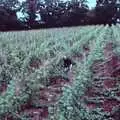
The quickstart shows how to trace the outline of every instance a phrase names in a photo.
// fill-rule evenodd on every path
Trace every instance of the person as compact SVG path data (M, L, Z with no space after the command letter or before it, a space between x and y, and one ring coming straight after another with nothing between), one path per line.
M75 63L69 58L65 56L63 58L63 65L65 72L71 71L73 65L75 65Z

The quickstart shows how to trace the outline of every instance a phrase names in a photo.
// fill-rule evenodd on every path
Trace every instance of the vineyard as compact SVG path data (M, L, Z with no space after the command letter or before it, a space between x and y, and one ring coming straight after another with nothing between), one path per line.
M119 120L120 116L120 39L120 26L118 25L110 27L101 25L92 26L63 28L46 29L16 32L1 32L0 35L0 120ZM68 58L71 61L72 67L69 64L66 71L64 57Z

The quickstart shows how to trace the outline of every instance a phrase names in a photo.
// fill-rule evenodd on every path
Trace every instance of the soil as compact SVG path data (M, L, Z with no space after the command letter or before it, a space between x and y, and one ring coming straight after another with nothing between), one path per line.
M108 44L107 44L104 50L104 52L105 60L98 60L94 61L94 62L90 69L91 69L93 75L93 79L90 87L86 88L84 96L82 98L86 107L86 109L88 109L91 111L97 108L102 108L103 112L108 113L110 114L108 115L114 119L112 120L119 120L120 116L120 100L116 98L120 97L119 83L120 84L119 78L120 74L120 57L113 53L113 47L112 43ZM72 83L74 79L74 74L72 70L68 72L68 79L64 78L61 76L57 76L49 78L50 82L48 86L41 89L40 90L38 96L35 97L27 103L21 105L21 111L19 111L18 115L24 114L28 116L33 120L48 120L49 112L49 110L48 110L51 105L55 105L59 99L62 94L62 87L67 84L72 85ZM71 56L74 61L80 62L83 60L84 56L83 54L85 53L87 58L90 51L88 47L84 46L84 53L77 56ZM34 60L30 63L30 67L33 68L37 69L42 65L44 64L39 60ZM3 93L6 89L7 87L5 83L3 83L0 87L0 92ZM6 120L13 120L9 117L5 117ZM96 98L100 98L98 99L96 101Z
M105 113L109 113L109 117L112 117L113 120L118 120L119 117L120 119L120 113L119 115L120 109L119 111L120 105L120 99L116 99L120 97L119 87L120 83L119 79L120 67L120 57L113 53L112 49L111 44L108 44L106 48L104 50L105 60L101 60L95 61L96 62L92 65L91 69L93 73L93 80L91 86L92 87L86 88L86 90L83 99L84 102L85 100L85 105L87 109L92 110L96 109L97 108L102 108L103 112ZM115 110L116 108L116 112ZM100 99L97 99L98 98Z

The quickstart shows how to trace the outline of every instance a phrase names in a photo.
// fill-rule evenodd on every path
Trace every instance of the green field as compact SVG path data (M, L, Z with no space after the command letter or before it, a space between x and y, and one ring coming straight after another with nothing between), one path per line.
M101 26L95 25L97 26L93 26L62 28L47 29L26 31L14 32L1 32L0 35L0 120L119 120L120 116L120 75L119 77L120 71L120 25L110 27L101 25ZM70 59L75 63L72 68L72 69L66 72L63 63L64 65L63 57L65 56Z

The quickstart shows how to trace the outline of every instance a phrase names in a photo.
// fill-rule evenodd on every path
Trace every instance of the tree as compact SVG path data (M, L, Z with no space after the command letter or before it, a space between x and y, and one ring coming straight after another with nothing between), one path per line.
M20 2L17 0L1 0L0 2L0 6L4 6L6 8L11 10L15 10L18 9L19 5L20 7Z
M29 18L28 22L30 26L33 26L35 22L36 14L35 16L36 10L36 6L37 8L36 4L36 0L27 0L28 4L28 10Z
M79 25L84 23L84 19L85 15L89 8L88 7L85 0L75 1L70 1L72 2L66 1L68 2L63 2L56 0L52 1L54 0L49 0L45 1L45 4L41 7L40 12L41 17L44 22L45 20L45 23L49 26L64 26Z
M71 20L73 21L73 25L76 25L85 24L85 21L84 21L87 11L88 13L89 8L87 4L87 1L85 0L80 0L78 1L72 1L73 6L72 4L71 15Z
M8 30L17 29L21 26L20 25L17 19L16 12L12 10L1 6L0 9L0 21L1 19L0 24L0 30Z
M101 23L105 24L109 24L111 26L112 23L116 24L115 23L115 17L117 12L116 1L117 0L97 0L97 3L95 9L96 18L98 23L101 24Z

